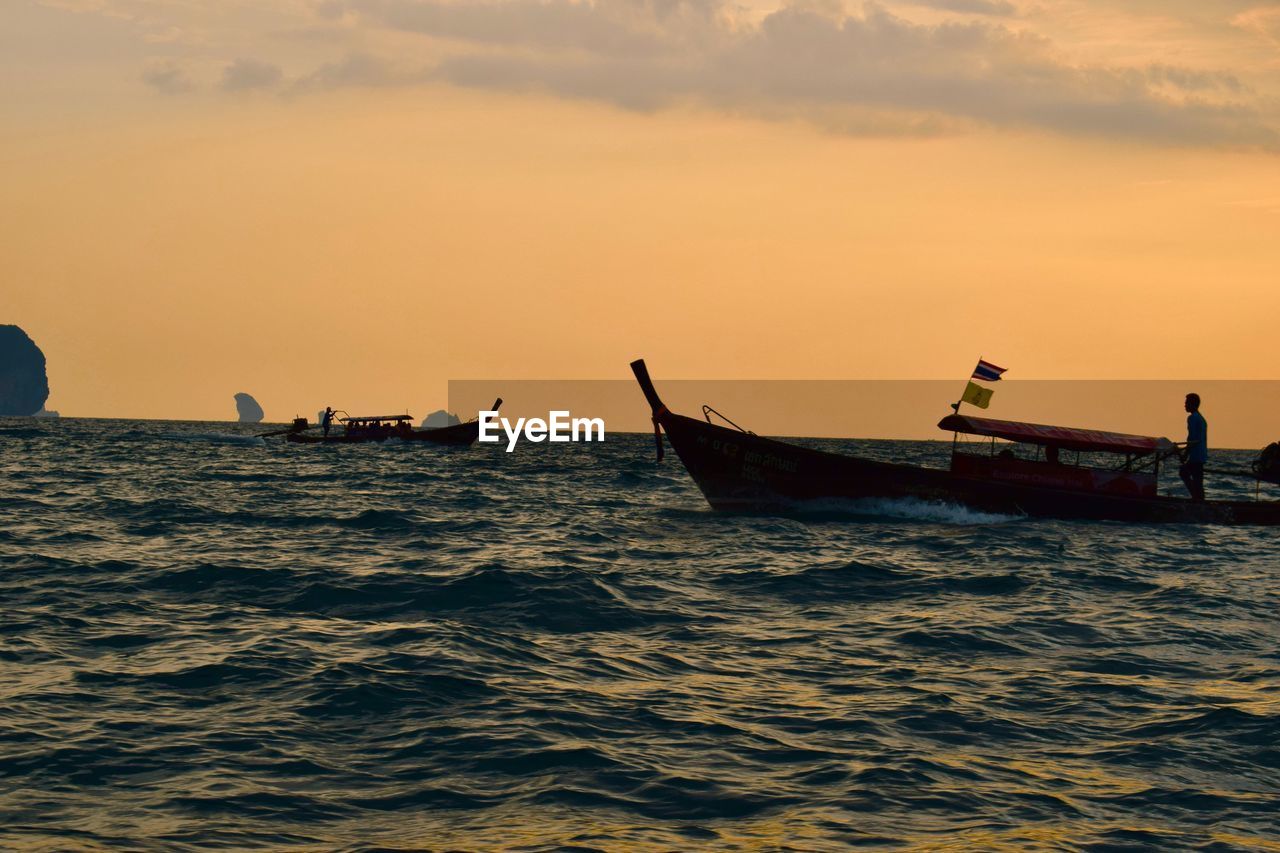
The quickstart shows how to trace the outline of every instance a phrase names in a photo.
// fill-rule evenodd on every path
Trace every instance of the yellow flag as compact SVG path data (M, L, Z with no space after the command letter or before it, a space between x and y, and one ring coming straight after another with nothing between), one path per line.
M971 382L969 382L962 396L962 401L973 405L982 409L987 409L994 391Z

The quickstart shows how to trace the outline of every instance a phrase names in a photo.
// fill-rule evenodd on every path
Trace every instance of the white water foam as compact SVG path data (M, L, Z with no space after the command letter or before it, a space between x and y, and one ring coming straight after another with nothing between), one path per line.
M224 433L170 433L163 435L165 439L182 442L245 445L265 445L265 441L261 436Z
M796 511L808 513L831 513L864 516L900 518L957 525L983 525L1007 523L1023 520L1027 516L984 512L959 504L910 498L863 498L859 499L826 499L798 502L792 505Z

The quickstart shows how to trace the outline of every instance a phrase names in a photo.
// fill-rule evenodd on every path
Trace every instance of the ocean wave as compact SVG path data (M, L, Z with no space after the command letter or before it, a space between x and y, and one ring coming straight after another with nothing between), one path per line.
M11 440L15 441L26 440L36 440L49 437L53 434L52 431L43 429L26 427L0 427L0 441L5 440Z
M1014 595L1031 586L1029 580L1015 573L984 574L968 571L961 573L922 572L907 568L852 561L835 561L809 566L796 570L759 570L737 571L717 575L715 583L744 591L771 594L796 601L829 601L886 600L960 594L997 596Z
M237 434L235 425L70 421L56 425L59 441L13 440L0 483L0 590L6 613L0 624L0 777L6 785L0 847L23 849L773 849L834 850L855 846L1050 849L1257 849L1277 834L1280 666L1271 618L1278 606L1275 537L1266 531L1067 523L995 516L921 502L824 503L777 515L714 513L679 465L653 465L651 436L621 436L589 451L418 453L406 447L330 448L315 454ZM936 448L901 443L876 451L923 459Z

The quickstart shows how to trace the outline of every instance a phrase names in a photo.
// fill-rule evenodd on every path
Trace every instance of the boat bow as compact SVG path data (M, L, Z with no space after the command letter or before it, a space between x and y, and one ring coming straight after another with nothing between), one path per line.
M662 438L663 418L671 413L662 402L655 388L643 359L638 359L629 364L651 409L651 416L654 426L654 432L657 456L657 461L661 462L664 457L664 447Z

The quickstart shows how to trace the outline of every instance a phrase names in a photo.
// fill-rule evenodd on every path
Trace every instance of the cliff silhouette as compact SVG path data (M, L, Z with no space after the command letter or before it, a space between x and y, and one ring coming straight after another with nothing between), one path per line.
M263 409L250 394L239 392L234 397L237 409L239 423L258 423L262 421L265 415Z
M425 417L421 423L421 427L425 429L429 429L445 427L458 424L461 422L458 417L444 410L438 410Z
M49 394L45 357L43 353L26 332L16 325L0 325L0 416L30 416L42 411Z

